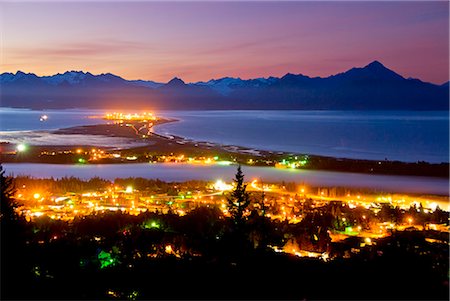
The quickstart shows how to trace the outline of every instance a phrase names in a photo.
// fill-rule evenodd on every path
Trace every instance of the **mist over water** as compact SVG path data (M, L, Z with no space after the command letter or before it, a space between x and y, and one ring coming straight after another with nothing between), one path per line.
M236 166L204 165L193 165L177 163L161 163L151 164L147 163L71 165L55 164L10 163L4 165L7 174L22 175L29 175L40 178L51 177L59 178L66 176L72 176L87 179L97 176L101 178L112 180L116 178L139 177L169 181L205 180L214 181L221 179L227 182L231 182L236 172ZM242 166L247 181L256 179L271 183L284 181L302 183L306 185L316 186L366 188L386 192L397 192L448 195L449 191L448 179L410 176L392 176L349 173L305 170L280 169L269 167L260 167Z

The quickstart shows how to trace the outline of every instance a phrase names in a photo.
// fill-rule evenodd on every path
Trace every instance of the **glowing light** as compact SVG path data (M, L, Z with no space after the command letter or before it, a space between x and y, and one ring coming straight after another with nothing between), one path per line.
M100 263L100 268L103 269L110 266L114 266L117 262L117 259L113 258L110 253L106 252L102 250L98 255L97 257Z
M36 193L32 196L36 199L39 199L40 198L40 194L38 193Z
M172 246L170 245L166 245L165 248L165 252L169 254L173 252Z
M299 165L303 166L307 164L309 162L306 160L302 160L298 162L301 164Z
M160 227L160 226L156 221L152 221L148 220L147 221L143 223L143 227L146 229L150 229L155 228L159 229Z
M133 187L131 186L127 186L125 192L128 193L132 193L133 191Z
M430 204L429 206L433 212L434 211L435 211L438 205L438 204L434 202Z
M227 184L221 180L217 180L214 185L214 189L220 191L225 191L230 190L234 187L231 185Z
M26 150L26 148L27 148L25 144L20 144L18 145L17 146L17 150L18 152L22 152Z
M42 122L47 120L48 118L48 116L46 115L41 115L40 120Z

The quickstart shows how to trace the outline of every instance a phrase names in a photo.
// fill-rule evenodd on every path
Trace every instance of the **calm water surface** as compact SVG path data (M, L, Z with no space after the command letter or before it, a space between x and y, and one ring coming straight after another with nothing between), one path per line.
M244 146L258 149L294 152L339 157L380 160L389 159L409 162L424 161L435 163L449 162L449 112L380 111L372 112L362 111L163 111L154 113L161 116L177 118L181 121L157 126L154 130L161 134L172 134L196 140ZM106 122L101 117L107 112L103 110L56 110L36 111L20 109L0 108L0 141L21 142L33 144L66 144L67 140L52 136L39 139L36 135L45 136L42 132L37 134L37 131ZM47 122L40 122L39 117L45 114L49 116ZM93 137L86 137L86 143L92 143ZM96 144L100 145L107 142L103 140ZM118 142L110 140L110 145ZM26 132L31 130L35 133Z
M449 162L449 117L447 112L378 111L374 112L362 111L162 111L163 116L179 118L180 122L166 124L156 127L156 132L163 134L172 134L197 140L244 146L268 150L288 151L336 157L382 160L396 160L409 162L424 161L436 163Z
M0 108L0 131L4 132L9 131L27 131L52 130L76 126L105 123L106 121L101 118L104 114L104 110L35 110L6 108ZM48 116L47 121L41 123L40 118L43 114Z

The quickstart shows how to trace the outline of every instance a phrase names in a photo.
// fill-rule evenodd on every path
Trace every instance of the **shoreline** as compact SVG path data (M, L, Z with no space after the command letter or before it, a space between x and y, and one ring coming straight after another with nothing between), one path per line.
M180 121L174 118L160 118L151 123L139 121L116 122L103 124L79 126L46 131L51 134L74 135L85 135L124 138L128 138L145 145L119 149L86 145L30 145L27 153L17 153L12 143L0 143L0 162L7 163L39 163L72 164L80 163L73 157L80 157L74 149L97 148L103 152L115 152L115 158L100 156L92 161L83 157L86 163L105 164L135 163L152 162L185 162L195 157L195 161L209 160L229 162L252 166L271 166L279 168L286 168L310 170L317 170L368 174L418 176L449 178L449 163L437 163L417 162L413 163L396 161L340 158L296 153L292 152L262 150L234 145L229 145L205 141L196 141L174 135L165 136L154 132L154 127L167 123ZM135 157L134 161L125 159ZM119 151L121 157L116 157ZM84 151L83 155L90 155Z

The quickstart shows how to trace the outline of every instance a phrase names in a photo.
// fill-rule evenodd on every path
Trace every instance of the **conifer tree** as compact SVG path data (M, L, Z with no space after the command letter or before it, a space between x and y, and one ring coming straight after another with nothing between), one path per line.
M237 169L237 173L236 173L234 181L236 185L234 189L228 197L227 199L228 203L228 210L235 224L239 228L241 228L245 221L245 217L244 214L246 210L250 203L250 196L246 189L247 185L244 182L244 175L242 171L240 164Z
M5 176L5 172L0 164L0 218L3 227L18 220L18 215L16 211L18 204L14 199L14 195L15 191L13 183L13 178Z
M1 265L0 286L0 300L13 298L20 299L20 287L27 272L27 268L24 262L26 257L24 255L23 220L16 210L19 205L14 198L15 191L12 178L5 176L5 172L1 164L0 167L0 232L1 243L0 256Z

